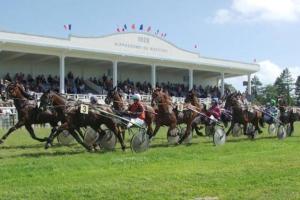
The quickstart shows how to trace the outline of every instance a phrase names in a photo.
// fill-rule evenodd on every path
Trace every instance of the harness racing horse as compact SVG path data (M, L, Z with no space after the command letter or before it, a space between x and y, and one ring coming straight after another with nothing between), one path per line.
M182 143L195 129L197 134L200 134L200 128L196 127L198 126L196 125L202 121L202 116L198 114L202 112L203 107L200 103L194 90L190 90L187 94L185 98L185 104L186 109L183 110L181 115L178 111L178 106L177 106L175 111L177 118L177 124L181 124L183 123L187 125L186 130L183 136L178 143Z
M247 109L243 109L243 107L240 103L237 97L240 94L236 93L232 93L226 97L225 105L225 109L231 109L232 111L232 119L230 127L225 135L228 136L230 132L233 128L236 123L241 124L243 125L244 129L244 134L247 135L247 127L248 123L252 123L254 125L255 129L250 135L250 136L253 140L255 136L255 131L258 131L259 133L263 133L259 127L259 122L262 127L263 127L262 113L256 109L253 110L253 112L248 111Z
M300 120L300 114L297 108L288 107L286 106L280 105L279 108L280 113L279 118L280 122L284 125L286 125L288 124L290 129L287 131L287 135L290 136L291 136L294 131L294 122L297 122L295 121Z
M56 114L49 111L41 111L37 106L37 100L29 100L30 96L29 94L25 92L24 88L21 84L17 83L9 83L6 87L6 97L1 91L3 101L12 98L18 114L18 122L14 126L10 128L6 134L4 134L0 140L0 144L4 142L4 141L11 133L20 128L24 126L29 133L32 138L40 142L45 142L48 138L40 138L36 136L32 127L32 124L42 124L49 123L52 127L52 133L56 131L56 127L57 127L60 120Z
M156 126L152 135L150 135L150 138L154 137L157 133L161 126L165 126L164 125L169 127L168 132L168 136L172 136L174 135L174 131L177 131L176 127L177 125L177 118L175 113L173 110L172 102L169 96L163 92L160 88L156 88L153 92L152 95L151 106L156 108L155 109L157 114L155 120Z
M125 145L121 136L120 131L117 126L114 120L111 116L112 110L106 106L88 104L84 104L81 102L77 102L73 105L66 105L65 100L56 93L52 92L47 95L47 99L49 99L44 102L51 102L52 107L57 108L66 106L64 111L66 116L66 121L60 126L56 132L51 134L46 144L46 149L54 138L64 130L68 130L70 134L74 137L76 141L88 150L91 150L89 146L82 141L75 131L80 129L80 127L85 127L89 126L97 132L102 136L106 133L101 129L101 125L103 124L114 133L119 140L121 144L122 150L125 150ZM88 106L86 115L81 112L81 105L85 105Z
M121 113L126 110L126 108L125 103L121 96L116 87L111 90L109 90L107 95L105 99L105 103L109 105L111 102L113 103L112 108L119 113ZM145 112L145 120L144 120L147 126L147 133L149 136L152 135L153 131L152 124L154 122L155 118L155 111L152 107L147 105L143 105ZM122 132L123 138L124 139L125 137L125 130L124 128Z

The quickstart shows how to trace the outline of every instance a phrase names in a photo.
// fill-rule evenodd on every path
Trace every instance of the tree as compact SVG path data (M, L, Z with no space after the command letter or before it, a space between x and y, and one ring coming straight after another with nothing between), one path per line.
M294 83L294 81L290 72L288 69L289 68L285 68L280 75L276 80L274 84L277 90L277 95L280 96L284 96L282 97L286 98L287 102L289 105L292 103L291 92L294 88L293 89Z
M261 88L259 88L263 85L262 84L257 76L256 75L252 78L251 82L251 86L252 94L254 95L255 99L260 93Z
M236 92L237 90L236 89L232 84L224 83L224 87L225 91L229 93Z
M295 84L295 90L296 100L295 98L297 106L300 106L300 76L298 76Z

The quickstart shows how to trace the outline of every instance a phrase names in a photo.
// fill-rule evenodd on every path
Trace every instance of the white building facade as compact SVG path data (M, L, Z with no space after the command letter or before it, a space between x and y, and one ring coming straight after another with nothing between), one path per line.
M248 75L248 88L251 88L250 82L251 74L259 71L259 65L252 63L246 63L235 61L203 57L196 53L181 49L172 44L164 39L148 33L132 32L117 33L101 37L81 37L71 36L67 39L8 32L0 32L0 77L2 77L7 73L14 74L20 72L34 76L41 74L48 75L56 75L60 77L60 92L64 94L65 88L64 76L71 70L74 75L87 79L91 77L99 77L105 74L113 78L113 86L116 86L118 81L123 81L127 79L136 82L150 82L153 88L157 83L166 82L187 84L191 90L193 85L212 86L221 85L221 94L224 94L224 79L230 77ZM250 94L252 90L248 90Z

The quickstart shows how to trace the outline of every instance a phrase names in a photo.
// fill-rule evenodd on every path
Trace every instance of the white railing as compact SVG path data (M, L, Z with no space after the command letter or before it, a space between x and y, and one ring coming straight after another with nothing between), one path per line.
M94 96L99 100L104 102L106 95L101 95L83 94L64 94L64 96L68 99L80 100L86 102L88 102L89 101L91 96ZM184 103L185 99L184 97L172 97L172 102L175 103ZM211 98L199 98L200 103L207 104L205 105L210 105L211 103ZM152 97L150 96L152 95L141 95L141 97L142 101L147 102L151 102ZM36 100L37 99L39 99L41 97L42 93L35 93ZM130 99L132 95L129 95L125 94L125 99L129 100Z
M104 101L106 97L106 95L101 95L83 94L65 94L62 96L64 96L68 99L79 100L85 102L89 102L91 97L91 96L95 96L98 100L99 102L104 103ZM175 103L184 103L185 99L184 97L172 97L172 102ZM152 97L150 96L152 95L141 95L141 100L148 103L151 102ZM205 105L210 105L211 103L211 98L199 98L200 103L207 104ZM40 99L42 93L35 93L35 95L36 99ZM131 96L133 95L129 95L125 94L125 99L127 100L131 99Z
M12 126L15 122L17 116L17 112L15 107L0 107L1 112L0 113L0 128L2 128L6 129Z

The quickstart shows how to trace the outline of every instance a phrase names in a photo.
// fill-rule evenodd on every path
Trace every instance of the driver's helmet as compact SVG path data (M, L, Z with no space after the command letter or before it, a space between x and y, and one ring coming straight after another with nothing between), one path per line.
M93 104L96 104L97 102L97 98L95 96L91 96L90 98L90 102Z
M212 102L211 100L212 105L217 105L218 103L218 98L212 98Z
M141 98L140 94L135 94L131 97L133 101L134 100L140 101L141 99Z
M271 105L274 106L276 105L276 101L273 99L271 99Z

